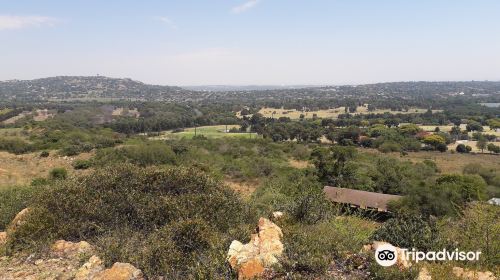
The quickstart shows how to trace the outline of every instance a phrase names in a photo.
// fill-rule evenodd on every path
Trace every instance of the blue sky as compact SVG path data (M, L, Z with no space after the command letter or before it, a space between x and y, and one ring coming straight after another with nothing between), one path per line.
M236 85L259 84L350 84L391 81L428 80L500 80L500 1L473 0L416 0L412 1L378 0L186 0L179 1L84 0L0 0L0 80L36 78L59 75L102 75L116 77L128 77L150 83L176 85L193 85L226 84Z

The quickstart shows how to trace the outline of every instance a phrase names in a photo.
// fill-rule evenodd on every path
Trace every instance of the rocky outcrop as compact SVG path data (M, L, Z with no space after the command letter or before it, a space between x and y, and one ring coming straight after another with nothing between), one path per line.
M69 258L81 256L85 254L90 254L93 250L92 246L88 242L84 241L77 242L73 242L62 240L58 240L52 245L51 250L52 254L58 257L64 257Z
M0 232L0 246L4 245L7 241L7 233L5 232Z
M75 276L74 280L88 280L93 279L94 276L98 273L104 270L104 266L102 261L99 257L94 255L84 264L79 268L75 275Z
M26 218L26 217L30 210L29 208L24 208L26 209L21 210L14 218L7 228L7 232L14 231L20 226L23 224Z
M144 279L142 271L127 263L119 263L117 262L110 268L100 272L95 275L91 280L142 280Z
M464 269L460 267L453 267L452 271L454 275L460 278L467 280L493 280L497 279L492 272L488 271L483 272L474 270Z
M52 245L50 253L46 258L33 260L32 255L27 258L15 257L4 257L0 258L0 279L21 280L61 279L88 280L144 280L142 271L127 263L115 263L110 269L105 269L102 261L98 256L94 255L89 258L87 262L80 266L80 261L82 257L95 251L90 244L84 241L76 242L71 242L63 240L58 240Z
M283 253L284 248L281 239L283 235L281 229L275 224L269 220L264 218L259 218L258 226L255 233L251 235L251 241L245 245L236 240L231 243L228 253L227 259L233 270L238 271L238 279L252 279L261 276L267 268L279 262L278 259Z

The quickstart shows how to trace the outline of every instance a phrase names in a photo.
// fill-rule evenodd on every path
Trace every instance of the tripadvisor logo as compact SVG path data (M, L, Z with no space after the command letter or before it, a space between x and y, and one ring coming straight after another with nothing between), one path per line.
M417 263L420 261L478 261L482 251L471 251L467 252L456 249L452 251L444 249L440 251L430 251L426 252L418 251L415 249L410 250L402 248L398 250L393 246L389 244L382 244L375 250L375 259L378 264L386 267L394 265L398 259L398 254L402 254L399 256L402 260L413 261Z
M395 247L389 244L383 244L379 246L378 247L375 252L375 259L378 264L385 267L391 266L395 264L397 260L397 255L398 253Z

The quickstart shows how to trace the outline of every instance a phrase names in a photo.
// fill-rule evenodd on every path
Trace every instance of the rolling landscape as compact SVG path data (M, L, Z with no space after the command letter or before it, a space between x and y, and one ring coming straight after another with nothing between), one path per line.
M500 25L500 0L353 1L347 0L226 0L212 1L190 0L98 1L27 0L1 2L0 21L0 280L500 280Z

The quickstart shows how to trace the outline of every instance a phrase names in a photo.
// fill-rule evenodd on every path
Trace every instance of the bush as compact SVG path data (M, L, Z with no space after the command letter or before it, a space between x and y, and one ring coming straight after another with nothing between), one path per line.
M107 263L115 261L129 262L144 270L151 277L162 275L172 279L179 277L185 279L196 278L200 275L213 279L221 279L227 272L224 268L224 257L230 241L235 238L233 229L245 227L247 219L256 220L252 215L248 214L247 209L233 191L207 176L198 170L185 168L140 168L127 164L116 166L108 166L84 177L72 178L63 182L57 181L37 197L31 206L32 210L28 216L26 222L14 232L8 245L9 250L32 250L46 246L55 239L76 240L84 240L98 244Z
M151 165L168 164L174 164L176 161L176 154L169 145L159 142L152 142L138 145L122 147L123 148L99 150L96 155L96 165L102 165L100 166L121 162L129 162L143 167ZM180 150L176 151L180 153Z
M53 168L49 173L49 178L53 180L63 180L67 178L68 174L67 170L64 168Z
M0 188L0 231L4 231L9 223L10 223L18 212L27 207L29 202L36 192L37 188L30 186L25 186L21 187L8 187Z
M464 144L459 144L458 146L457 144L456 151L459 153L467 153L469 152Z
M397 143L389 141L386 141L378 147L378 150L383 153L396 152L400 152L401 150L401 145L400 145Z
M91 167L92 166L92 162L89 160L75 160L72 165L74 169L78 170L87 169Z
M43 151L40 153L40 157L49 157L50 153L47 151Z
M380 228L376 230L372 237L373 241L385 241L390 243L395 246L403 248L416 248L422 250L428 250L432 247L436 237L436 228L434 224L427 221L420 216L406 214L402 214L394 218L393 218L384 223Z
M480 264L489 269L496 269L500 264L500 239L496 237L500 236L500 207L483 203L476 202L469 205L465 210L459 220L446 220L440 227L440 239L445 247L450 249L459 248L463 251L481 251Z
M0 150L3 150L12 153L17 154L21 154L31 152L35 150L34 146L17 137L12 137L14 138L0 138Z
M298 277L298 276L323 275L334 259L345 257L350 254L359 252L363 245L367 243L376 226L375 223L356 217L340 217L340 218L324 221L315 225L289 225L283 226L284 236L285 257L282 261L283 269L292 276ZM297 278L291 277L292 280Z

